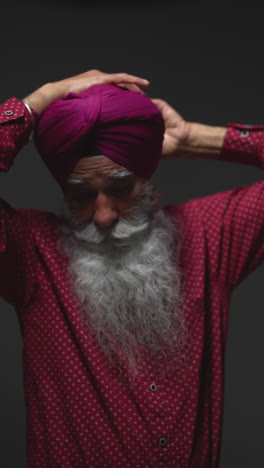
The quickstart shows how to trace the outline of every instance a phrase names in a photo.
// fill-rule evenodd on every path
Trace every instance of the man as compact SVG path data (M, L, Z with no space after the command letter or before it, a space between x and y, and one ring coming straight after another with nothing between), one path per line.
M218 466L223 396L223 370L230 295L238 283L261 263L263 256L263 182L202 198L164 209L160 207L158 196L149 179L157 166L159 157L207 157L263 165L263 127L230 125L227 129L186 122L163 100L150 100L137 88L148 84L139 78L124 74L108 75L96 70L69 79L46 85L23 100L25 105L13 98L1 106L1 170L8 170L16 153L32 132L31 118L37 122L34 134L36 147L65 193L65 209L62 216L33 210L15 210L1 201L1 234L0 241L1 295L15 306L21 324L24 346L24 376L28 423L28 466L33 467L187 467L214 467Z

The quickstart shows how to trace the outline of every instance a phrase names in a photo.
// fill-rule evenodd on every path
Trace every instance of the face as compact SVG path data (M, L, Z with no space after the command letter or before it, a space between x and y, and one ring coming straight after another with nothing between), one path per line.
M101 228L107 228L111 226L121 218L127 215L135 203L141 192L144 183L146 179L137 176L116 164L104 156L94 156L80 159L69 177L64 190L65 200L68 206L75 217L82 222L92 222Z

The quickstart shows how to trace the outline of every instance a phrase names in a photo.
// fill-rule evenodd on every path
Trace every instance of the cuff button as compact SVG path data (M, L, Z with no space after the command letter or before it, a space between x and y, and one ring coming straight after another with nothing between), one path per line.
M243 138L247 138L249 135L249 131L247 130L242 130L240 133Z
M165 438L161 437L158 442L160 446L161 447L165 447L167 444L167 442Z
M8 116L9 116L13 115L13 111L9 110L7 110L6 112L5 110L5 115Z
M156 392L157 390L157 385L153 383L150 385L150 389L152 392Z

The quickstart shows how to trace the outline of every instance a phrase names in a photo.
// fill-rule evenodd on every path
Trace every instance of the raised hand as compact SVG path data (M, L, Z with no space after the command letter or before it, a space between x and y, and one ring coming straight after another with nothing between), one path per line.
M157 106L161 112L165 123L165 131L162 149L162 158L173 158L183 156L185 155L182 151L189 136L190 128L189 123L185 121L181 115L177 112L165 101L161 99L151 99Z
M102 84L112 84L137 91L141 91L140 87L144 87L148 86L149 82L142 78L125 73L119 73L111 74L103 72L99 70L91 70L72 77L61 80L56 82L48 83L44 85L23 99L27 104L33 108L40 114L44 111L53 100L64 97L70 92L78 93L92 86Z

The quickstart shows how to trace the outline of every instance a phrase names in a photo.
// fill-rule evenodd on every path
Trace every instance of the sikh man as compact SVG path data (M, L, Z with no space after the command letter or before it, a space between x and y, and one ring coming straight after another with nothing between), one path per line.
M23 340L23 365L27 420L27 446L28 468L95 468L158 467L197 468L218 466L222 419L224 363L229 303L233 290L263 260L264 199L262 182L163 208L151 179L161 158L186 157L205 157L263 166L263 127L229 124L224 128L187 122L163 100L150 98L140 89L149 83L130 74L109 74L94 70L70 78L45 85L22 100L13 97L0 106L0 169L7 172L21 148L32 135L39 154L63 190L65 203L64 212L58 215L33 209L14 209L2 200L0 204L0 293L5 300L14 305L20 323Z

